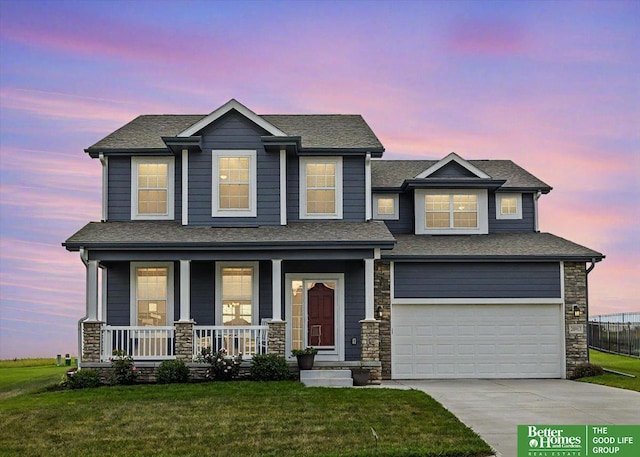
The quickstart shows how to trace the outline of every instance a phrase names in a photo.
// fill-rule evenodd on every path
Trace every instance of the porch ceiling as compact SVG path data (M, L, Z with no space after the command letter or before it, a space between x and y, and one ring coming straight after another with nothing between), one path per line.
M70 251L76 251L81 248L94 249L113 249L178 248L182 249L197 248L224 249L230 248L259 250L264 249L295 249L315 247L328 248L334 247L371 248L390 249L396 241L382 221L356 222L334 221L292 222L285 226L231 227L217 227L185 226L173 221L134 221L132 222L91 222L70 237L62 244Z

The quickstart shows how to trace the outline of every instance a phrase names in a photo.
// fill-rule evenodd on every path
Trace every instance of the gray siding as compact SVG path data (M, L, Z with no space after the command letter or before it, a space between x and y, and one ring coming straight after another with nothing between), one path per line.
M559 263L409 263L394 262L394 298L561 298L560 275Z
M279 154L265 152L262 144L261 137L265 132L242 116L235 113L229 113L202 131L202 152L189 154L189 225L230 226L278 225L280 221L279 182ZM212 218L212 152L215 149L257 150L257 217L219 218Z
M114 221L126 221L131 219L131 162L130 157L109 157L108 162L108 219Z
M108 173L108 220L115 221L126 221L131 220L131 157L121 157L109 156ZM181 220L182 202L181 165L181 158L175 157L174 192L174 220Z
M473 178L477 178L477 176L456 162L453 161L431 174L428 178L467 178L469 177Z
M364 157L358 156L345 156L343 159L343 220L360 221L365 220L365 161ZM287 162L287 216L289 221L296 221L300 220L299 215L299 162L297 156L289 156Z
M384 221L391 233L396 234L409 234L414 233L415 226L414 223L414 194L412 190L410 193L400 193L398 201L399 207L399 220L386 220Z
M496 202L495 193L489 193L488 197L489 229L489 233L508 232L531 232L535 231L534 207L534 195L531 193L522 193L522 219L496 219Z
M360 360L361 348L361 334L359 321L365 318L364 263L360 261L342 261L328 262L306 261L286 261L282 263L283 277L283 296L286 292L284 278L285 273L345 273L345 332L344 336L345 354L345 360ZM352 346L351 338L356 338L357 344Z
M192 261L190 266L191 272L191 286L190 290L191 306L191 316L195 321L197 325L215 325L215 312L214 314L215 294L214 290L215 286L214 277L215 268L213 262L200 262Z
M116 262L107 264L107 325L121 325L126 326L130 325L130 266L129 262Z

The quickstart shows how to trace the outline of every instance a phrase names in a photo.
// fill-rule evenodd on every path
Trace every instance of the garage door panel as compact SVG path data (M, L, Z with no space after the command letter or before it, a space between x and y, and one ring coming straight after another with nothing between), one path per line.
M563 358L561 314L559 305L502 305L394 305L392 311L392 376L397 379L438 378L561 378Z

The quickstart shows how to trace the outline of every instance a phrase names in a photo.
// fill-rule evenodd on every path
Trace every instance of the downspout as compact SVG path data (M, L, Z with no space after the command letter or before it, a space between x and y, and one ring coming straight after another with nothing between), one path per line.
M82 331L82 325L83 321L87 319L86 306L85 307L85 314L78 322L78 352L77 361L78 369L81 369L82 353L82 340L83 336ZM88 266L88 254L84 248L80 248L80 258L86 269Z
M591 258L591 265L586 269L585 274L585 313L586 319L587 341L587 362L590 362L590 356L589 352L590 342L589 321L588 290L588 275L595 267L596 262L595 258Z
M535 232L539 232L539 226L538 207L538 200L542 194L541 191L537 191L534 195L534 228Z
M99 159L102 165L102 221L105 222L107 221L108 201L108 158L104 156L104 153L100 152L99 155Z

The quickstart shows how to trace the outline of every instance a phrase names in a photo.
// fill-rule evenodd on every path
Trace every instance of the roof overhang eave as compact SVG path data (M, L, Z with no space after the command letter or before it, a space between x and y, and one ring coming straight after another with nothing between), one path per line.
M432 178L430 179L411 179L405 180L401 188L403 191L409 189L428 189L432 188L439 189L444 189L461 188L468 189L472 188L481 189L497 189L507 182L506 180L484 179L477 178L463 179L442 179Z
M419 254L399 255L395 255L391 253L382 251L381 254L381 259L386 260L400 261L421 262L425 261L432 262L485 262L489 261L496 262L558 262L562 261L575 262L600 262L606 257L602 254L594 255L562 255L558 254L546 255L423 255Z
M83 151L88 154L92 158L98 158L101 152L106 156L129 156L138 154L157 155L173 155L173 152L166 148L88 148Z

